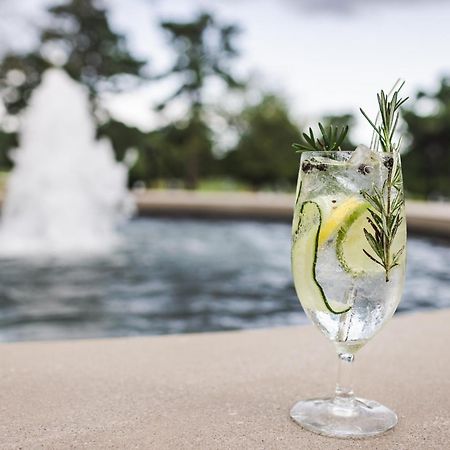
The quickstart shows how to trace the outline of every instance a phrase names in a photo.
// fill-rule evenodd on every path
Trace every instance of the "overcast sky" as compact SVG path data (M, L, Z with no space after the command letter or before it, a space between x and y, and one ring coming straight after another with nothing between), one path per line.
M219 19L239 24L243 30L238 42L242 55L236 65L240 74L251 77L261 86L280 93L289 100L294 116L304 121L324 113L355 112L362 105L369 113L376 110L375 93L381 88L388 89L400 76L407 81L405 93L409 94L420 88L433 89L441 75L450 74L450 2L435 0L364 0L126 0L104 0L110 11L110 19L114 28L126 34L130 47L138 56L151 59L151 68L156 71L168 66L171 56L163 35L157 29L160 18L188 19L201 9L216 12ZM111 108L120 118L148 129L154 127L158 119L151 111L150 105L171 87L167 83L163 86L152 85L135 92L128 92L107 101ZM14 3L21 11L21 17L38 17L39 4L44 4L50 0L22 0ZM368 128L360 126L357 131L357 138L369 132ZM11 25L0 30L0 36L11 33ZM26 35L33 36L32 28L28 27Z

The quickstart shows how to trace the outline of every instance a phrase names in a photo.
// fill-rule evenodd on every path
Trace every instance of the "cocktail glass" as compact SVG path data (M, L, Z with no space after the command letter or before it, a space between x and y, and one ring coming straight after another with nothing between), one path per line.
M393 428L397 422L397 416L392 410L374 401L355 397L349 378L355 353L367 343L393 315L401 298L405 273L406 227L400 159L399 154L357 150L352 152L344 151L304 152L301 156L292 229L292 270L297 295L308 317L335 346L339 361L339 373L334 396L300 401L292 407L290 414L293 420L308 430L325 435L344 438L373 436Z

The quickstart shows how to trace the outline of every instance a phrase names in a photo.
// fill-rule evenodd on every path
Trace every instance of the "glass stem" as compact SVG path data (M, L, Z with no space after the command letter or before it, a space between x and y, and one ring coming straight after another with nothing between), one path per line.
M346 407L350 408L354 406L354 402L355 398L352 386L352 374L354 355L351 353L339 353L338 356L339 361L338 366L338 371L336 387L335 394L335 403L342 407Z

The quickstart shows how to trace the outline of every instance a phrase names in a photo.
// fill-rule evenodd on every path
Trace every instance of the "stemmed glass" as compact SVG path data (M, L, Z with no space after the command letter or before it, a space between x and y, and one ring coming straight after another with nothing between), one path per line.
M297 295L308 317L335 346L339 361L339 373L334 396L300 401L293 406L290 413L293 420L308 430L325 435L339 437L361 437L377 435L395 426L397 422L397 415L388 408L374 401L355 397L349 379L355 355L381 328L394 313L400 300L403 288L405 269L406 226L400 157L398 152L387 153L358 148L354 151L342 151L304 152L301 156L292 229L292 270Z

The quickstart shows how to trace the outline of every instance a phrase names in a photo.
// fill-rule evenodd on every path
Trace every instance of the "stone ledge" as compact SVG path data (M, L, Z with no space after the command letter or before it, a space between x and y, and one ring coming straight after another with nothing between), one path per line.
M413 448L444 449L450 441L450 354L447 347L450 337L450 309L432 312L398 316L358 354L355 369L355 388L358 395L385 403L398 413L400 421L395 429L379 437L357 442L336 440L315 435L302 429L289 420L288 410L296 400L329 393L333 389L336 362L332 347L313 326L235 332L122 339L1 344L1 424L2 448L106 448L189 449L403 449Z
M281 220L288 221L292 220L293 195L280 193L267 193L261 192L257 193L241 192L212 193L178 190L150 190L135 194L137 202L139 214L143 215L182 216L188 216L214 218L235 218ZM413 232L436 235L450 238L450 203L444 202L429 202L407 201L406 207L408 230Z

